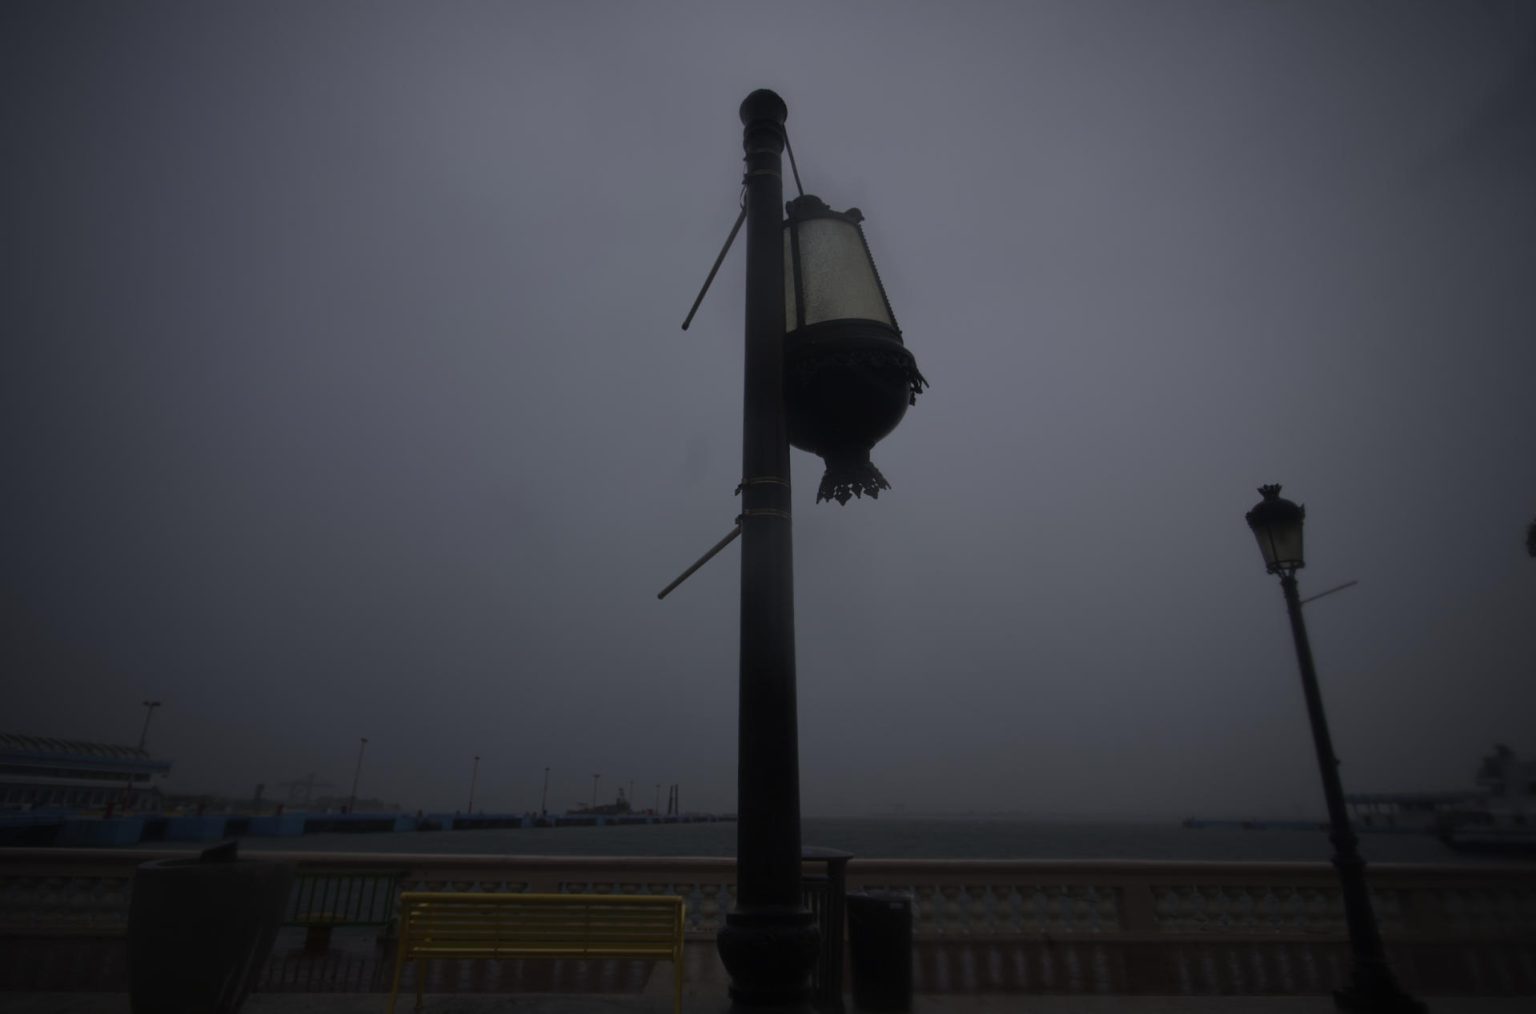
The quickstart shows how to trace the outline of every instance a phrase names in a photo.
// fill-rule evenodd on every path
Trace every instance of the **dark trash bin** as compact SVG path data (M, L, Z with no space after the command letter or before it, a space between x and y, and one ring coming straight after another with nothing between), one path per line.
M910 897L902 894L869 892L849 894L846 899L846 908L853 1000L858 1008L871 1011L891 1011L910 1010L912 1003L912 935L913 917Z
M139 865L133 878L127 937L130 1004L133 1014L236 1014L268 957L286 908L294 871L292 864L236 858L232 842L193 858L153 861Z

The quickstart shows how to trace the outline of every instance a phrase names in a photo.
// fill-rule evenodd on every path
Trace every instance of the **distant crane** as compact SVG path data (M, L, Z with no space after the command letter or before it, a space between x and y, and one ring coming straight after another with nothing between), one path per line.
M157 700L153 701L146 700L141 703L146 710L145 720L141 732L137 747L140 752L144 750L147 737L147 731L153 714L155 709L161 706L162 702Z
M355 812L358 783L365 749L369 739L365 737L360 737L360 743L355 771L348 804L345 812L349 814Z
M314 788L332 788L334 783L318 780L314 772L309 772L305 778L298 780L277 783L279 788L286 788L288 792L288 802L297 802L302 788L302 803L306 806L310 805Z

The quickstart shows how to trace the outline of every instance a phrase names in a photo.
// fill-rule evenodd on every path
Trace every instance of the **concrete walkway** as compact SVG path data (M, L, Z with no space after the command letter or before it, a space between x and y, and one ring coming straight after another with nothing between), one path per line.
M926 995L915 996L912 1014L1205 1014L1337 1014L1330 997L1253 997L1231 996L1176 997L1112 996L1086 997L1014 994ZM672 1014L671 997L558 994L499 996L480 994L427 995L422 1014ZM243 1007L244 1014L385 1014L388 995L377 993L359 994L273 993L252 995ZM0 1008L8 1014L130 1014L129 998L125 994L79 993L0 993ZM1425 999L1430 1014L1527 1014L1536 1008L1536 997L1431 997ZM728 1009L724 997L685 995L684 1014L723 1014ZM401 995L396 1014L412 1014L414 996ZM860 1014L850 1003L847 1014Z

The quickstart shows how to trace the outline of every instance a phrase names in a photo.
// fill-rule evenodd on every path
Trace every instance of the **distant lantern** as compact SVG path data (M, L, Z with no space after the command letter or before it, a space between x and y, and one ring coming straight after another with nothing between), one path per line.
M1262 485L1259 490L1263 499L1246 516L1247 523L1257 539L1268 573L1290 574L1304 566L1303 539L1305 508L1279 496L1281 485Z
M816 500L834 499L844 505L852 496L874 496L891 486L870 460L871 447L893 430L927 383L904 343L865 240L858 208L836 213L817 197L804 195L788 203L784 229L786 322L784 387L791 444L821 456L827 465Z

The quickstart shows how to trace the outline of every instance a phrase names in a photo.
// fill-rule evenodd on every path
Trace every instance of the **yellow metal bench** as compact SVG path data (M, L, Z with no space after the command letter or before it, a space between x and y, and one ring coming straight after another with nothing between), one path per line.
M674 1014L680 1014L683 970L684 902L677 896L405 892L399 897L399 940L388 1014L393 1014L403 968L408 961L417 961L417 1009L421 1008L426 962L433 958L490 959L537 957L629 958L672 961L674 968Z

